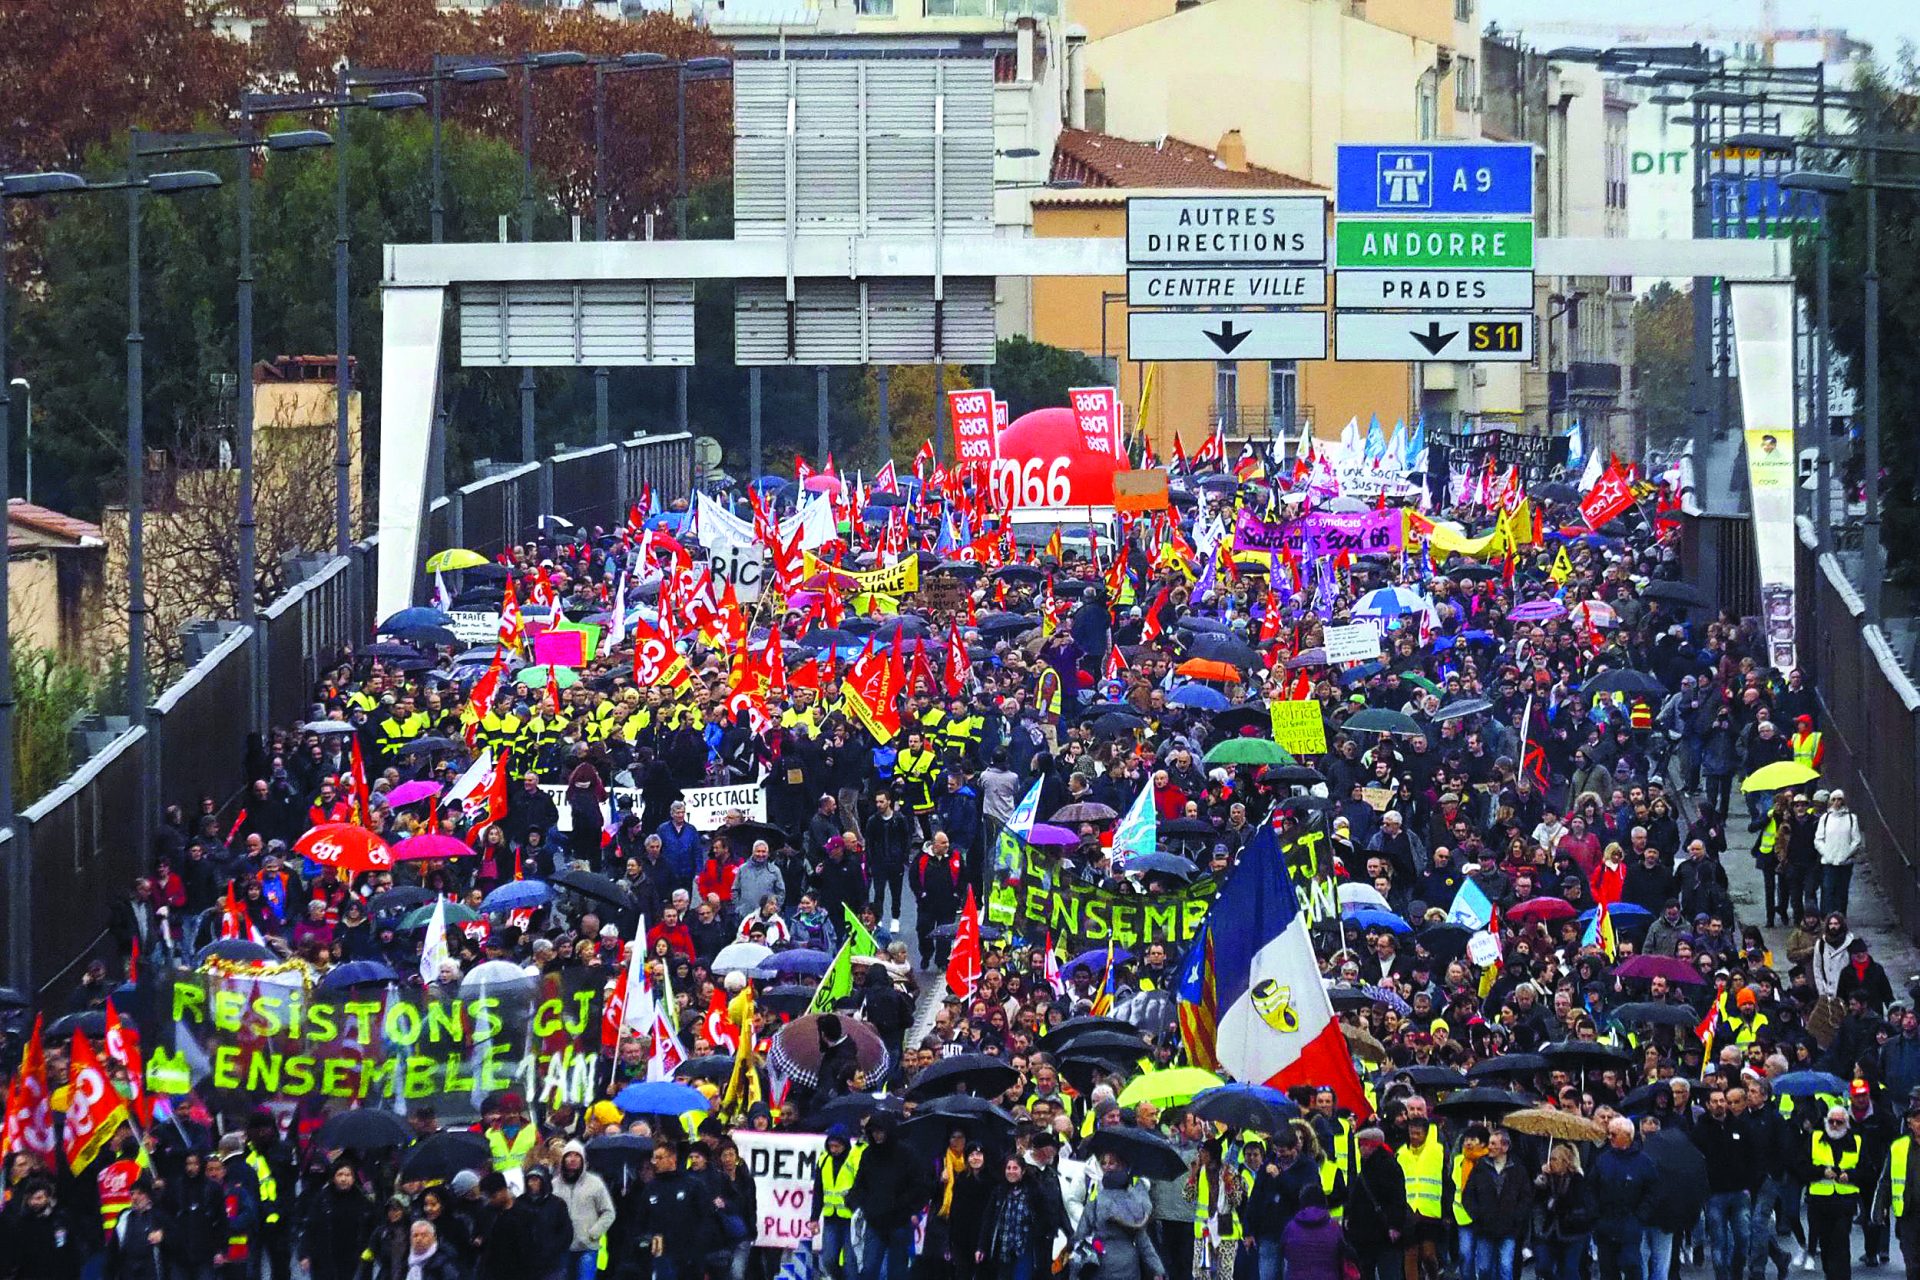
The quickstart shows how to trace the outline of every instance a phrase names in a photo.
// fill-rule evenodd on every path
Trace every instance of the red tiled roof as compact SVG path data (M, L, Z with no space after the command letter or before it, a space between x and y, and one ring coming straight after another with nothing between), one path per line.
M97 542L103 540L103 532L99 526L18 498L11 498L8 503L9 522L36 530L54 537L67 539L77 543L89 539Z
M1084 130L1063 129L1056 142L1050 176L1052 180L1077 180L1089 188L1134 188L1315 189L1311 183L1273 170L1251 165L1241 172L1224 167L1215 152L1201 146L1170 137L1155 145Z

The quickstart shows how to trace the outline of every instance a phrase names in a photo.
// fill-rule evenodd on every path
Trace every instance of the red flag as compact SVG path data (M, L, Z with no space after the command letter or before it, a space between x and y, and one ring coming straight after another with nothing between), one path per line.
M1633 503L1632 487L1626 472L1620 468L1617 461L1611 463L1580 503L1580 509L1589 527L1597 530L1627 510Z
M105 1046L109 1057L124 1069L131 1085L132 1092L131 1107L134 1116L143 1127L152 1123L152 1103L144 1087L145 1067L136 1031L125 1024L119 1016L110 997L106 1003Z
M1110 644L1103 665L1102 679L1111 681L1124 679L1125 673L1129 669L1118 645Z
M1164 630L1164 624L1161 617L1161 611L1167 602L1170 594L1170 587L1163 586L1152 601L1144 616L1141 640L1142 645L1152 644Z
M950 638L943 673L943 683L948 698L962 698L972 689L973 677L971 658L962 642L958 622L950 623Z
M500 623L496 643L502 648L517 652L524 648L525 640L523 621L517 599L514 580L510 577L507 582L500 614Z
M552 714L557 715L561 712L561 699L559 686L557 680L557 667L550 662L547 666L547 681L546 694Z
M31 1151L50 1164L57 1145L50 1100L51 1094L46 1075L43 1035L43 1015L36 1015L35 1022L8 1095L3 1139L0 1140L0 1156L20 1150Z
M371 827L370 789L366 775L359 734L349 735L353 820L363 826Z
M106 1143L128 1118L126 1106L84 1032L76 1030L72 1045L69 1102L65 1120L65 1152L69 1168L77 1172L84 1170L98 1155Z
M493 762L490 771L469 800L477 799L483 807L480 818L471 826L467 836L468 844L477 850L487 828L504 820L508 806L508 758L511 752L504 746Z
M739 1037L733 1021L728 1015L726 995L722 987L716 986L712 993L709 1007L703 1018L702 1026L709 1043L717 1050L722 1048L737 1053L739 1046Z
M962 999L970 998L980 978L983 968L977 901L971 884L958 923L952 949L946 969L946 981L950 990Z

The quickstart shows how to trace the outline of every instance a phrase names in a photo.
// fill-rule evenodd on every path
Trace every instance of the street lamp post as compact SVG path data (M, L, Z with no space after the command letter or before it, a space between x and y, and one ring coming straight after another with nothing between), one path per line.
M234 586L240 623L253 630L258 627L257 560L257 525L254 489L253 317L252 194L252 155L259 146L274 152L288 152L332 145L331 135L317 130L278 131L263 138L253 132L250 111L241 106L242 127L239 136L209 135L170 145L142 149L143 158L231 152L239 153L236 190L237 240L235 454L237 470L237 567ZM263 670L256 665L250 714L256 728L264 727L265 715ZM265 657L262 648L255 646L256 660Z
M605 169L606 133L606 77L613 74L654 70L678 65L661 53L641 51L622 55L614 60L594 61L593 108L594 162L593 171L594 232L596 241L604 243L609 237L609 224ZM595 368L595 444L607 444L610 438L610 369L603 365Z
M24 487L25 500L31 504L33 500L33 465L32 448L33 422L32 387L30 381L23 377L11 378L9 386L20 388L24 396L24 434L23 451L25 468ZM0 243L0 271L4 271L4 244ZM0 494L4 494L6 487L4 473L0 471ZM0 242L4 239L4 228L0 226ZM5 636L5 628L0 624L0 636ZM4 323L4 314L0 311L0 323ZM0 359L0 369L4 369L4 361ZM4 466L4 460L0 460L0 466Z

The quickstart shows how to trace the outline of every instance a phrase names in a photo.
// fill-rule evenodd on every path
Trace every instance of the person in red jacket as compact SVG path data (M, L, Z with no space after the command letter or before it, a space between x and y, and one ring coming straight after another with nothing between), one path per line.
M683 955L690 961L695 958L695 950L690 933L681 921L679 911L671 906L663 909L660 921L649 930L647 937L648 953L656 952L659 943L664 940L671 949Z

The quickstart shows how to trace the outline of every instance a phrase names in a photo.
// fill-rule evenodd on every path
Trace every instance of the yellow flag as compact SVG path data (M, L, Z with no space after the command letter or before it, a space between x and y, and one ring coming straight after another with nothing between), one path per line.
M1565 547L1563 544L1559 549L1550 570L1549 575L1556 584L1564 585L1573 575L1574 569Z

